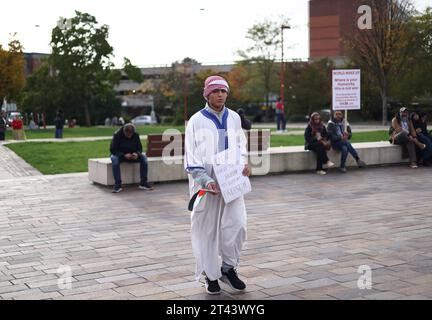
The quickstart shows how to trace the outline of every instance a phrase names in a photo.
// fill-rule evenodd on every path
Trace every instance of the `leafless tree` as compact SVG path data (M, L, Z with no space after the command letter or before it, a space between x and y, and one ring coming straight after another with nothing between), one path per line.
M411 44L414 39L410 39L409 35L410 22L414 12L412 4L410 0L369 0L368 3L371 9L372 17L372 29L367 29L359 30L353 33L352 37L347 42L348 51L351 58L358 66L368 73L371 78L379 87L382 103L382 121L385 126L387 123L387 107L389 99L389 89L392 81L395 81L402 70L413 47Z

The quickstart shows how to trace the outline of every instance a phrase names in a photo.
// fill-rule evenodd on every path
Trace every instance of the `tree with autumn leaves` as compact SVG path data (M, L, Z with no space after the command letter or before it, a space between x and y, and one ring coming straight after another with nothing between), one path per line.
M25 62L23 54L23 48L18 39L11 39L8 45L8 50L4 50L0 44L0 105L4 99L12 101L16 101L25 84L25 77L24 70Z
M432 8L422 14L415 13L408 0L370 0L373 11L373 29L360 31L347 42L351 61L347 68L362 68L362 101L369 106L362 108L362 114L368 117L376 114L377 109L376 96L380 98L383 121L387 119L387 107L390 101L410 102L414 98L432 103L430 84L432 80ZM87 124L93 123L90 118L100 117L100 110L121 109L113 93L113 84L120 80L120 71L113 69L110 59L113 51L107 40L108 26L100 26L93 16L77 12L69 29L54 28L52 41L53 53L46 65L28 78L26 89L20 93L23 107L45 111L55 111L58 107L81 115ZM241 52L242 59L235 64L230 72L221 75L227 78L231 86L230 103L235 108L258 103L271 110L269 95L279 95L280 64L276 59L280 45L280 23L266 21L251 26L246 35L252 42L247 49ZM335 67L330 60L286 63L284 76L287 110L288 114L307 114L318 109L330 107L331 91L331 69ZM178 119L183 120L183 106L186 99L188 107L188 117L202 105L202 88L204 79L215 71L207 70L196 73L193 66L199 62L189 58L173 64L172 71L154 84L153 92L156 109L162 110L167 104L172 106ZM0 49L0 98L16 99L24 84L24 60L20 43L14 39L9 45L9 50ZM139 70L126 58L123 70L137 82L143 81ZM185 72L185 64L191 67Z
M250 94L260 96L260 100L264 97L267 114L267 118L271 117L270 95L278 82L278 72L276 68L276 62L281 43L281 25L288 25L288 19L281 17L279 21L265 20L254 25L247 31L246 38L250 40L250 44L246 50L239 50L238 53L243 60L239 63L244 67L241 69L246 70L250 73L250 77L245 83L244 90Z

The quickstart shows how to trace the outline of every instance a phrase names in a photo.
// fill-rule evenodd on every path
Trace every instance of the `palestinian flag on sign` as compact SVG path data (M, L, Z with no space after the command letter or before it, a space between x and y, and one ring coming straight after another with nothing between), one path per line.
M193 196L190 200L188 207L189 212L190 211L193 211L196 207L207 194L208 192L208 190L202 189L193 195Z

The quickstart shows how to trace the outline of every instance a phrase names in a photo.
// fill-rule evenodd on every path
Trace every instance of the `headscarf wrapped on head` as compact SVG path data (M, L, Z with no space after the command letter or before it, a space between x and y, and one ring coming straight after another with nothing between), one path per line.
M227 91L228 94L229 92L229 87L228 83L224 78L220 76L215 75L209 77L205 80L204 85L203 95L206 100L208 100L208 96L215 90L220 89Z
M401 109L400 107L399 113L399 117L402 118L402 114L405 112L409 112L407 108L406 107L402 107ZM409 118L409 115L408 116Z
M317 112L313 112L310 117L309 124L311 126L312 130L312 135L314 135L318 132L321 132L323 128L323 123L321 118L319 124L317 124L314 122L314 118L317 116L320 117L320 114Z

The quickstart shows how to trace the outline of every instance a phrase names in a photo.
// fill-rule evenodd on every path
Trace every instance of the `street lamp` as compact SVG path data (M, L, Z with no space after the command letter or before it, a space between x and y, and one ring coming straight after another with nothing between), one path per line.
M187 62L184 61L183 64L183 86L184 106L184 111L183 109L184 115L183 114L185 126L187 124L188 118L188 113L187 109L188 105L188 74L190 73L191 65Z
M283 106L284 104L284 50L283 39L284 41L283 33L284 29L291 29L291 27L286 25L282 25L281 28L281 62L280 81L280 92L281 102Z

